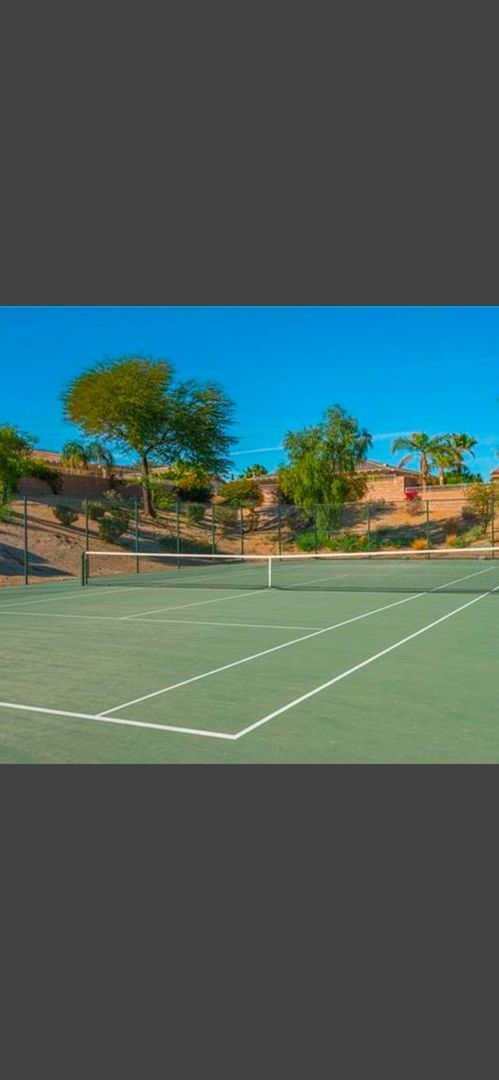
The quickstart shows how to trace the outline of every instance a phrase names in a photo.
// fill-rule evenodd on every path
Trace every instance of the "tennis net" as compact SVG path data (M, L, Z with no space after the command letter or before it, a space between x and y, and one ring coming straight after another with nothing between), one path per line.
M499 592L499 547L487 548L411 550L295 555L208 555L108 552L90 551L82 555L82 581L83 585L180 587L207 588L309 590L406 592Z

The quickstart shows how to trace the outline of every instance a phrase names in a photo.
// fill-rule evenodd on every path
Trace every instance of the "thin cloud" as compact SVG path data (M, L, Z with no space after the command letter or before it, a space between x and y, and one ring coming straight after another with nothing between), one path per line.
M244 450L236 451L232 453L232 456L237 456L247 454L256 454L270 452L279 451L285 448L281 445L277 446Z

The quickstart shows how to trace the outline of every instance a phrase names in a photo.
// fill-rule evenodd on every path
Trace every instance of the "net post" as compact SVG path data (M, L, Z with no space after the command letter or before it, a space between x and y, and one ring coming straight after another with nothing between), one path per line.
M180 504L177 498L176 505L176 548L177 556L179 555L181 550L180 533ZM177 567L179 570L181 564L179 559L177 559Z
M211 542L212 550L212 554L216 554L216 533L215 510L215 506L216 505L212 504L211 525L211 530L212 544Z
M26 494L23 498L23 538L24 560L24 584L29 585L29 567L28 544L28 522L27 499Z
M136 557L135 561L136 565L136 573L138 574L140 571L139 548L140 546L139 525L139 520L138 501L136 498L134 501L134 514L135 536L135 553Z
M81 551L81 571L80 569L81 577L81 585L84 587L87 583L87 560L88 554L87 550Z
M268 561L268 588L272 588L272 556L269 556Z
M89 517L88 502L88 498L85 498L84 503L85 527L85 551L89 551Z
M244 525L243 508L241 505L240 510L240 537L241 551L241 555L244 555Z
M279 502L278 507L278 547L279 555L283 554L282 553L282 527L281 506Z

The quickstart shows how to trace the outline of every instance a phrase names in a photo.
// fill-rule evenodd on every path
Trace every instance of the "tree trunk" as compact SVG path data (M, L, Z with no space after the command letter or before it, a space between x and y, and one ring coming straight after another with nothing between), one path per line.
M442 465L438 465L438 471L439 485L442 486L444 485L444 469Z
M149 466L146 454L142 455L141 462L142 460L142 483L144 499L144 508L146 513L151 517L156 517L156 512L153 504L149 481Z
M427 482L428 468L426 458L423 456L421 456L420 463L420 468L421 486L425 489Z

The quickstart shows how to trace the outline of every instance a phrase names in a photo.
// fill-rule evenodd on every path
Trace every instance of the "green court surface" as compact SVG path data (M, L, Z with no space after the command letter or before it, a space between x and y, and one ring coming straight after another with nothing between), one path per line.
M0 596L0 762L23 763L327 763L499 762L499 592L397 592L377 581L372 590L238 587L235 579L227 588L195 582L166 589L154 583L84 588L73 583L1 589Z

